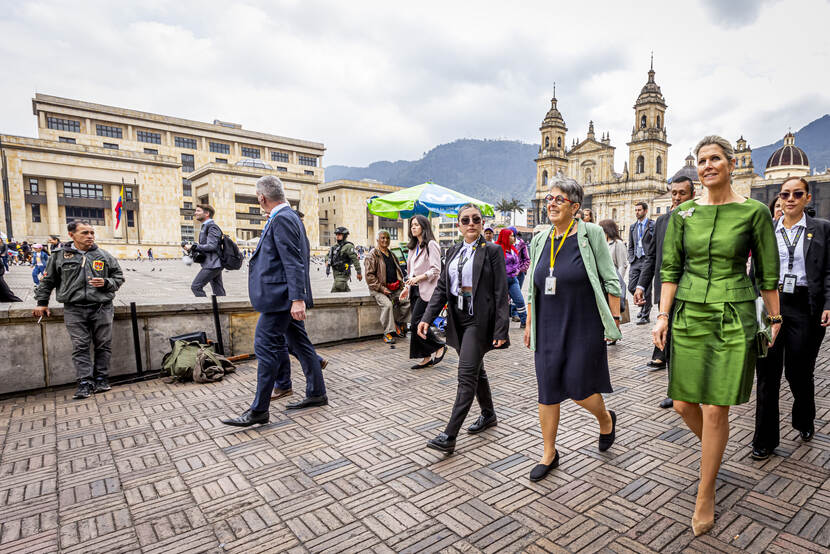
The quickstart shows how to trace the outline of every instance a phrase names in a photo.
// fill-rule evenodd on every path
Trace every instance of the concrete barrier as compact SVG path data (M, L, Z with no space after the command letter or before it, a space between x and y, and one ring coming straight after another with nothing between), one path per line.
M71 356L71 345L63 320L63 308L51 308L51 317L43 319L40 326L31 314L32 307L19 304L0 304L0 337L5 348L0 360L0 394L14 393L75 382L76 378ZM144 371L160 369L163 356L170 350L168 337L204 330L210 338L216 339L210 300L192 299L185 303L176 301L136 305L143 367ZM316 298L314 307L309 311L305 326L314 345L344 340L380 336L383 331L379 321L379 308L370 295ZM253 339L258 316L246 298L225 297L219 301L219 314L226 356L253 353ZM116 300L110 373L112 377L135 374L136 367L129 305Z

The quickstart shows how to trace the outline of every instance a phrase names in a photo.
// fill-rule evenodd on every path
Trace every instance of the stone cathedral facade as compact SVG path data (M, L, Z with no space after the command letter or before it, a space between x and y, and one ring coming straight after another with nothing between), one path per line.
M585 187L584 208L592 208L598 221L607 218L614 219L623 234L627 225L635 219L634 204L640 201L650 202L668 190L666 168L669 144L667 138L665 115L667 107L652 66L648 73L648 78L633 106L633 125L631 139L627 144L629 151L622 174L614 171L614 150L608 133L602 133L598 140L591 120L585 140L573 139L569 148L566 143L567 126L558 108L555 88L550 108L541 124L541 146L536 160L537 168L536 190L528 216L528 225L533 226L548 222L543 199L548 192L550 179L558 173L576 180Z

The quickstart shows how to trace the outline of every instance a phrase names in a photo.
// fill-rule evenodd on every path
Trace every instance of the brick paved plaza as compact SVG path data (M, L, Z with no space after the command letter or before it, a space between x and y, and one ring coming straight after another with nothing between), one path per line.
M569 551L641 552L662 551L830 552L830 347L822 349L817 377L818 415L816 438L806 446L784 422L782 445L770 460L760 463L749 458L755 402L732 410L732 434L719 478L716 528L695 540L690 529L699 461L699 444L674 412L656 407L665 393L666 371L646 372L647 327L625 326L625 339L609 350L615 391L606 400L619 416L617 443L606 454L597 452L597 424L573 403L564 404L558 445L563 463L545 480L534 485L526 477L543 450L536 412L535 380L530 352L520 346L520 329L512 329L513 348L486 356L500 424L477 437L460 436L456 453L449 458L423 445L444 427L455 393L455 353L437 368L412 371L405 342L392 349L375 340L323 348L330 406L291 414L284 413L285 398L272 405L270 424L245 430L220 425L219 417L245 410L255 389L255 364L247 364L224 382L209 385L167 384L158 379L119 387L84 401L73 401L71 387L0 400L0 551L21 554L28 552L195 552L446 551L450 552ZM295 364L294 390L303 390L302 376ZM781 399L785 413L790 399L788 391Z

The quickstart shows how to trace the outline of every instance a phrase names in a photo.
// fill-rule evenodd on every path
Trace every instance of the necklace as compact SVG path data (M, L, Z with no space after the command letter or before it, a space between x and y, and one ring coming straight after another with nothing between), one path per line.
M558 234L554 234L553 238L555 239L553 240L558 240L562 239L565 235L570 229L570 224L564 233Z

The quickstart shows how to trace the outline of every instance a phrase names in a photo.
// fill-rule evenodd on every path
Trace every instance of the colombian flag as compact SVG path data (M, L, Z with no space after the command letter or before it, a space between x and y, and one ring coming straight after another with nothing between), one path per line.
M124 185L122 182L122 187L120 193L118 201L114 209L116 218L116 224L115 229L117 230L119 226L121 218L122 207L123 203L124 191Z

